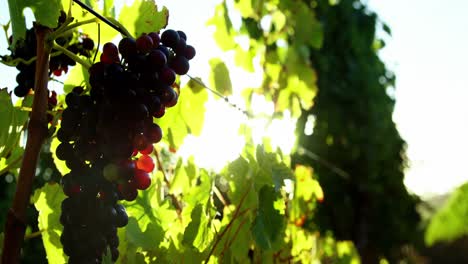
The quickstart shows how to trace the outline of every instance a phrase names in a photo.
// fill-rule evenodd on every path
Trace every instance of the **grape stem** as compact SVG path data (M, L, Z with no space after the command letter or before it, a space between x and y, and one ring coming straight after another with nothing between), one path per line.
M37 57L38 56L35 56L27 60L20 58L13 59L8 60L8 58L12 58L8 56L2 56L0 62L7 66L13 67L19 65L17 64L22 63L28 65L36 61ZM50 55L52 57L62 54L61 52L55 52Z
M242 196L236 209L232 217L232 218L221 233L217 235L214 243L204 262L206 264L209 260L211 256L214 252L217 246L220 242L224 236L231 228L234 222L241 216L250 210L250 208L247 208L241 211L242 206L245 200L245 199L250 191L251 187L250 186Z
M94 23L96 23L99 21L95 18L93 18L91 19L85 20L68 25L69 24L63 24L66 26L58 28L56 31L54 31L49 37L50 39L55 40L55 39L71 30L83 25Z
M79 63L84 67L88 69L91 67L91 64L88 62L84 60L77 55L72 52L61 46L56 43L53 43L53 48L61 52L69 57L75 61Z
M128 37L132 37L126 29L124 29L120 23L115 23L116 22L114 19L114 23L108 19L98 13L90 7L84 3L78 0L72 0L79 5L84 9L89 12L97 18L105 23L111 27L116 30L123 35Z
M5 225L5 234L2 255L2 263L20 263L20 255L26 228L26 212L30 202L31 192L39 155L42 145L48 134L46 113L48 105L48 93L47 86L48 80L49 60L52 46L48 39L51 29L39 25L35 25L35 29L37 38L37 54L35 78L35 93L32 106L33 110L31 113L28 125L28 136L19 174L17 184L16 190L12 205L8 213Z

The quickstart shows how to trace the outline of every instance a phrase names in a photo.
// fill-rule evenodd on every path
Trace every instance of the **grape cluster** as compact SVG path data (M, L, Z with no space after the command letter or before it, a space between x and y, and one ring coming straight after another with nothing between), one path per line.
M162 137L161 128L153 122L153 118L161 118L165 113L165 108L176 105L179 94L173 89L177 74L182 75L189 71L189 60L195 56L195 49L186 43L186 36L182 31L166 30L160 35L155 32L144 34L136 39L123 38L117 46L111 43L105 43L100 60L89 69L90 77L89 82L91 88L88 95L79 86L66 96L67 108L62 112L61 128L56 132L60 143L56 151L57 158L65 161L71 172L62 178L62 185L64 192L68 197L63 201L61 219L64 229L61 238L65 252L69 257L70 263L99 263L104 252L109 247L114 261L118 258L118 245L117 228L125 226L129 220L123 205L117 204L119 200L134 201L139 191L147 189L151 183L150 173L155 169L155 163L150 155L153 151L153 144L159 142Z
M19 71L16 77L17 85L14 89L15 96L22 97L27 95L32 88L33 90L35 75L35 63L26 64L20 61L16 67ZM13 50L11 56L12 59L20 58L27 61L36 56L37 52L36 49L36 36L33 28L27 30L25 40L21 42L19 42ZM57 39L57 42L63 46L68 46L67 49L76 54L90 57L95 44L92 39L83 36L78 42L70 44L73 40L72 35L69 36L61 37ZM74 66L76 62L64 54L59 54L59 55L51 57L49 65L49 75L53 74L56 76L60 76L64 72L68 72L68 66Z

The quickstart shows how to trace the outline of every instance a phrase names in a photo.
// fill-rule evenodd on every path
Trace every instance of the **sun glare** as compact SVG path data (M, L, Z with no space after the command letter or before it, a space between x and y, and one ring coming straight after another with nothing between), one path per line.
M265 140L269 142L274 149L280 148L283 153L290 153L293 147L295 140L295 133L294 135L296 121L292 118L289 111L285 111L282 119L272 119L273 111L273 104L265 100L264 96L254 95L252 99L252 118L248 118L239 110L231 106L223 100L209 100L206 105L206 111L204 127L201 135L197 137L193 136L187 137L179 151L180 155L185 158L193 156L198 166L216 171L220 171L226 164L226 163L235 159L240 155L245 145L250 143L246 142L245 132L241 129L242 125L246 125L249 129L251 133L253 144L257 145L262 144ZM232 96L229 102L235 102L236 105L242 108L242 98L238 97Z

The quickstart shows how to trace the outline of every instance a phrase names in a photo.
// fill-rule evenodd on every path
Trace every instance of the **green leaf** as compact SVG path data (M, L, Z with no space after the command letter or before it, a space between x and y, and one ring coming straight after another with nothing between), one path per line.
M70 172L71 171L66 165L65 161L58 159L56 155L56 151L55 151L60 142L57 138L58 137L54 137L51 142L50 146L50 150L52 154L53 160L58 170L61 174L62 175L64 175Z
M139 224L139 220L134 217L130 217L128 224L126 228L127 232L127 237L129 241L137 246L142 248L147 249L157 248L163 239L164 237L164 230L156 222L152 222L148 224L146 228L142 228Z
M184 139L188 134L199 135L202 131L206 109L205 104L208 99L208 94L206 90L196 91L185 85L180 91L178 103L174 107L166 109L166 113L163 118L157 120L157 122L160 126L163 132L164 140L170 141L169 142L171 146L177 149L182 144ZM170 133L171 138L165 136L166 133Z
M21 134L30 113L26 111L19 108L24 107L30 107L32 103L32 96L28 96L17 104L17 108L13 106L10 96L6 89L0 89L0 105L2 106L0 109L0 157L5 157L9 155L16 148L18 148L18 144Z
M212 70L210 73L210 82L211 86L215 88L218 92L224 95L228 95L232 94L232 85L230 77L228 68L227 67L223 61L217 58L214 58L209 61Z
M216 7L214 17L207 21L207 25L211 25L215 26L214 38L217 43L222 50L225 51L232 49L236 46L233 37L233 29L231 21L229 17L226 2L225 0Z
M236 48L235 55L235 65L241 67L250 72L254 72L254 69L253 60L256 54L255 53L255 49L251 48L247 51L244 50L241 46L237 46Z
M60 11L62 8L61 0L8 0L8 4L9 8L14 40L13 45L17 40L25 38L26 29L25 18L23 13L25 8L31 8L35 17L35 20L37 23L50 28L54 28L58 26L58 19L60 15Z
M78 28L81 32L85 32L91 39L96 40L100 39L101 47L104 43L112 41L119 33L114 29L105 23L99 21L99 25L94 23L83 25ZM71 11L74 18L76 22L85 21L85 20L94 19L95 17L94 15L82 9L83 8L76 4L73 4ZM85 3L97 12L102 14L110 11L106 9L108 4L104 5L105 9L103 10L97 1L88 1ZM80 70L76 69L75 72L80 74ZM62 4L65 6L65 3ZM104 1L107 2L108 0Z
M60 236L62 232L62 226L59 220L61 212L61 204L65 197L59 184L53 183L55 184L46 184L40 189L36 190L32 199L36 208L39 212L38 223L39 230L43 231L42 238L48 261L51 263L66 263L66 258L63 252L60 240Z
M133 36L137 37L144 33L156 32L167 26L169 15L169 13L166 7L163 7L162 10L158 11L158 7L154 0L135 0L131 6L124 6L121 11L119 18L119 20Z
M203 207L200 203L192 210L191 217L191 221L186 228L184 232L182 243L188 246L192 246L196 248L201 252L208 248L211 243L214 236L212 232L210 232L210 220L208 216L204 212Z
M433 217L426 231L425 238L426 244L430 246L439 241L446 241L448 242L456 239L468 234L468 227L466 224L466 220L468 216L468 183L465 183L453 192L453 193L446 203Z
M276 199L276 191L271 187L266 185L261 188L258 196L259 204L257 211L257 215L254 221L252 229L252 234L258 246L264 250L273 250L277 249L281 242L283 237L284 218L274 207L274 203Z

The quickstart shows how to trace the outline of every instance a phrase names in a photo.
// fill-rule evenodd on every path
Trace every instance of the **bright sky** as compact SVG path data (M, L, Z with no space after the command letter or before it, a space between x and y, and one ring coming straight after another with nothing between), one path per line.
M389 1L369 0L370 7L391 27L393 34L392 38L387 40L387 46L381 53L381 57L396 74L397 78L396 93L397 102L394 118L402 135L408 143L408 154L412 164L406 175L406 184L414 192L421 195L444 193L455 186L468 180L465 164L468 160L468 103L468 73L468 25L468 0L448 0L444 1L430 0L395 0ZM187 34L189 43L196 47L197 55L191 63L190 75L200 76L207 80L209 71L208 60L221 54L211 37L212 30L205 25L206 20L212 16L214 7L220 0L198 1L181 1L159 0L158 4L167 6L170 11L169 28L184 30ZM243 143L242 138L237 135L237 125L233 122L225 123L224 120L235 120L243 116L223 103L210 102L210 107L218 107L222 109L207 112L206 129L202 137L203 141L190 140L185 148L180 152L198 152L199 162L211 167L216 160L230 159L235 157ZM258 85L259 81L240 70L230 67L234 89ZM11 76L15 76L16 72L0 65L0 87L12 87ZM7 20L7 1L0 1L0 23L5 24ZM0 54L5 54L5 38L0 31ZM282 127L276 123L276 128L263 133L270 134ZM226 63L232 56L222 55ZM233 101L242 105L242 101L233 97ZM294 122L287 121L290 130ZM259 131L263 129L262 125L256 124Z

